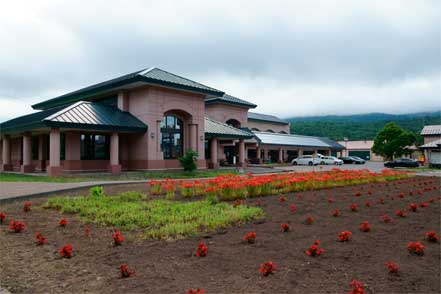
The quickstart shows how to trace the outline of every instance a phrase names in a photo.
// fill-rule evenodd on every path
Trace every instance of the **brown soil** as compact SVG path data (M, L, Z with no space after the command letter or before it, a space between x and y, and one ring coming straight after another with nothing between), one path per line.
M90 225L92 237L86 237L82 223L73 215L62 215L56 211L37 208L45 199L33 199L33 210L28 213L22 212L23 201L4 205L0 210L7 213L8 222L12 219L24 220L28 228L22 233L9 233L5 224L0 226L0 276L1 286L13 292L27 293L34 292L69 293L87 292L100 293L186 293L188 288L202 288L207 293L347 293L350 280L355 279L364 282L366 293L440 293L440 243L430 243L425 240L425 233L432 230L440 234L440 178L417 177L411 179L380 185L368 185L289 194L285 203L280 202L278 196L260 198L267 219L196 238L172 242L138 240L136 232L122 232L126 239L122 246L114 247L111 243L112 228ZM408 241L421 241L426 247L424 256L410 255L406 248ZM263 278L258 271L260 264L267 261L274 261L277 266L276 274ZM309 257L304 252L318 238L325 251L320 257ZM75 255L72 259L60 259L56 250L66 243L72 244ZM107 194L129 190L147 190L145 185L105 187ZM209 246L207 257L201 258L194 256L194 250L201 239ZM137 272L135 276L123 279L119 277L119 266L124 263ZM354 233L348 243L337 242L337 234L345 229ZM400 274L389 274L384 263L392 260L400 265ZM243 244L243 236L250 230L257 232L256 244ZM406 211L410 202L420 203L424 201L428 202L428 208L419 208L416 213ZM49 240L45 246L35 246L35 234L38 230ZM372 231L368 233L359 232L358 225L366 219L372 226ZM290 223L291 231L282 234L280 225L285 222ZM58 220L65 216L69 222L66 228L58 227ZM397 209L405 210L409 217L399 218L394 215ZM386 213L392 218L392 223L386 224L379 218ZM315 217L315 223L309 226L303 223L307 216ZM350 212L348 206L353 203L359 204L359 212ZM341 213L341 217L332 217L331 212L338 207ZM292 213L288 207L292 203L297 206L297 213ZM372 207L365 207L365 200L371 201ZM403 199L397 196L400 191L407 195ZM385 204L377 203L380 198L385 198ZM356 191L362 191L362 196L354 196ZM249 199L247 204L252 205L256 199ZM327 198L333 198L336 202L328 203ZM433 203L429 202L429 198L437 198ZM423 191L423 195L417 195L416 191Z

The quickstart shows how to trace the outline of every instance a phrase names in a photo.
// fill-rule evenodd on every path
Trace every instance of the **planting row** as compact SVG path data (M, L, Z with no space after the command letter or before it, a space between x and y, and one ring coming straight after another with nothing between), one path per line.
M177 189L180 193L183 197L191 197L199 195L204 195L212 201L217 198L220 200L227 200L244 199L248 197L258 197L277 194L336 187L388 181L406 178L410 175L409 173L389 170L384 170L380 173L371 172L367 170L347 170L333 169L329 171L297 173L290 173L254 176L250 174L244 176L236 175L222 175L210 180L178 181L167 179L163 181L149 181L150 191L152 195L166 194L167 199L174 199Z

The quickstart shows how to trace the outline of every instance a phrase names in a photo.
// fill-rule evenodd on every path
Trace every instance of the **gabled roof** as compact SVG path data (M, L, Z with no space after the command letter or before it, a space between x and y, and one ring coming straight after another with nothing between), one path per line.
M205 104L207 105L219 103L224 104L228 104L242 106L249 108L253 108L257 107L257 105L239 98L226 94L222 95L224 96L212 98L208 98L205 100Z
M35 109L46 109L61 105L71 104L78 101L87 99L91 96L104 94L110 92L122 89L131 85L151 84L198 93L210 96L221 96L225 93L218 90L204 85L186 78L179 76L158 68L153 67L147 69L141 70L113 79L86 87L33 105L31 106Z
M248 139L254 137L253 133L241 129L235 128L232 126L219 122L205 116L205 136L208 138L229 138L233 139L237 138Z
M74 129L101 130L127 132L144 132L148 129L146 125L128 112L124 112L115 107L91 102L81 101L66 107L57 107L16 118L0 124L1 134L8 134L26 131L41 128L50 128L52 127Z
M261 144L270 145L288 146L301 147L326 148L337 150L341 150L345 148L337 143L327 138L320 137L306 136L287 134L274 133L264 132L259 132L255 131L253 132Z
M269 122L274 123L280 124L287 125L290 123L275 116L259 113L252 112L248 112L248 120L261 121Z
M421 135L441 135L441 125L427 125L426 127L425 125L421 132Z

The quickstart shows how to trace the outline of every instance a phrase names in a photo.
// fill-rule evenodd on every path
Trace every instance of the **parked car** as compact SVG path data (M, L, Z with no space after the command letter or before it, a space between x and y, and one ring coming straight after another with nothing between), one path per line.
M360 164L365 164L365 160L357 156L351 156L352 158L358 160Z
M351 156L347 156L349 157L340 157L338 158L344 162L342 163L349 164L363 164L366 162L362 159L358 159Z
M320 164L325 164L342 165L343 163L343 161L333 156L324 156L319 160L321 160Z
M302 155L304 156L300 156L292 160L291 164L294 165L316 165L320 164L321 160L319 158L315 158L311 155Z
M386 161L384 164L384 166L389 168L400 167L419 167L419 164L417 160L406 158L401 158L391 161Z

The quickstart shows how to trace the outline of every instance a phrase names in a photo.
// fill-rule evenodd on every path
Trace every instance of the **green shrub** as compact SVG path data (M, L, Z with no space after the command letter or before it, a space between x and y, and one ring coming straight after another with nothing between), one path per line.
M104 190L102 186L94 186L96 187L92 187L89 191L89 195L92 197L99 197L104 196Z
M197 169L197 165L196 165L198 154L197 152L191 149L188 149L183 156L179 158L179 159L181 166L185 169L183 170L191 172Z

